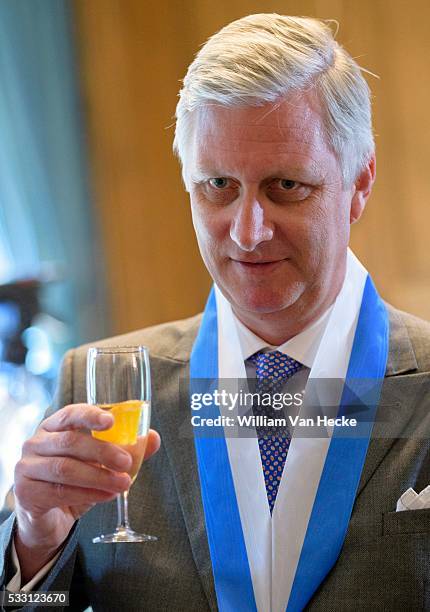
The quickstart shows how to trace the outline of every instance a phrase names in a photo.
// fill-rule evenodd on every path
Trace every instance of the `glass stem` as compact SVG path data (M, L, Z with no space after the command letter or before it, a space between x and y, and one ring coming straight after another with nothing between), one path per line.
M130 528L129 524L128 515L128 491L125 491L117 496L117 503L118 519L117 530L125 531Z

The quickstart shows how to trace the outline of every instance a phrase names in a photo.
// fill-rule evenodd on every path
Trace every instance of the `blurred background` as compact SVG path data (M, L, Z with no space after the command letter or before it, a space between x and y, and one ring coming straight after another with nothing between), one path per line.
M196 51L208 36L232 20L255 12L275 12L339 20L338 39L363 66L381 77L367 77L372 90L378 165L376 186L363 218L352 230L352 247L371 273L383 297L395 305L430 320L430 299L428 234L430 190L430 119L429 34L430 4L425 0L216 0L18 0L0 2L0 498L7 492L23 439L31 433L49 403L61 356L68 347L109 335L195 314L203 308L210 282L195 245L187 197L182 186L179 165L172 155L173 119L180 81Z

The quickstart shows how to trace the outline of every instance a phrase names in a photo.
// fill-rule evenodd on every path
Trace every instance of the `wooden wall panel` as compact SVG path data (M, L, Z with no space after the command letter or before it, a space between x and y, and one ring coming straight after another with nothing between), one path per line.
M427 26L430 16L430 4L425 0L303 0L299 1L249 0L159 0L75 0L74 9L89 143L93 167L94 189L104 238L115 331L123 331L192 314L202 308L209 285L209 279L200 260L194 240L187 197L181 183L179 167L171 152L173 117L179 82L194 54L207 37L231 20L253 12L276 12L338 19L340 23L338 38L363 66L380 75L380 80L368 77L374 96L374 109L378 162L378 179L363 220L353 228L352 246L372 274L386 299L425 318L430 318L429 254L427 233L429 225L430 174L427 170L430 148L428 111L430 107L429 58L430 35Z

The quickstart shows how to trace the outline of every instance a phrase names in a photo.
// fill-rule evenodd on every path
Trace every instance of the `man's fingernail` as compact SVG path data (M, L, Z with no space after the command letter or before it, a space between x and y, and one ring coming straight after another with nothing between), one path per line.
M98 422L100 425L105 427L114 425L113 424L113 418L110 414L104 413L103 415L103 413L98 416Z
M119 469L123 469L125 470L130 466L131 462L131 457L127 454L121 454L116 457L115 462L115 463Z

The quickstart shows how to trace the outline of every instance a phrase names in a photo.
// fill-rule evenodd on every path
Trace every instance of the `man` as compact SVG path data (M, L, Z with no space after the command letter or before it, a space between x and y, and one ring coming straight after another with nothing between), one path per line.
M147 458L129 496L133 528L160 536L157 544L98 546L91 539L115 519L114 495L129 487L129 456L116 446L95 440L81 430L111 427L111 417L85 404L85 347L69 352L64 361L54 410L24 447L15 482L16 515L1 528L4 555L3 582L9 589L70 590L72 609L117 610L257 610L430 610L430 509L407 504L396 513L397 501L410 486L413 500L430 483L429 416L425 409L429 367L430 327L425 323L383 304L364 268L348 249L350 225L360 218L376 177L368 88L354 60L335 42L328 26L319 20L255 14L231 23L208 41L189 68L178 103L175 148L181 160L200 252L215 284L204 315L104 341L108 345L146 344L151 350L154 400L153 430L149 436ZM179 382L224 379L238 380L255 377L261 386L292 380L347 379L348 384L336 400L336 414L348 416L348 406L356 400L365 417L358 435L307 436L299 425L287 437L272 437L256 426L256 437L229 437L226 426L214 437L192 432L189 390ZM298 415L311 418L313 407L305 402ZM209 414L220 417L225 408L210 405ZM363 388L353 380L374 382Z

